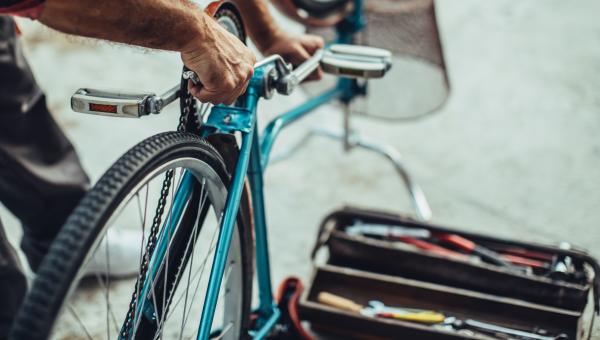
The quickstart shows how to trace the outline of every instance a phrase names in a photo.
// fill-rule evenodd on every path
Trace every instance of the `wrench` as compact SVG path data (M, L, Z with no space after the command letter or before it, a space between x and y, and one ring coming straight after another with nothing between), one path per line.
M554 336L546 335L524 331L500 326L483 322L470 319L460 320L454 317L449 317L443 322L446 324L457 330L463 329L467 329L478 332L495 336L503 335L507 336L507 339L524 340L568 340L569 338L566 334L562 333Z
M375 300L370 300L368 306L363 309L362 314L367 315L391 318L422 323L425 324L438 324L442 322L446 319L445 315L441 313L429 310L409 308L390 307L385 305L383 302Z

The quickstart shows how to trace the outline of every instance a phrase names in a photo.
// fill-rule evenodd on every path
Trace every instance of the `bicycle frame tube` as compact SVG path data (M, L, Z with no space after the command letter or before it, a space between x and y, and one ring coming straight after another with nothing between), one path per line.
M220 223L220 230L211 271L198 332L197 339L208 339L210 334L214 315L216 308L219 293L234 230L245 180L245 175L247 172L251 153L252 137L256 129L256 105L258 98L258 94L256 90L250 86L245 97L245 108L250 120L249 131L241 131L242 137L241 149L239 155L234 174L231 181L225 206ZM214 115L214 108L210 115ZM229 121L224 124L231 124Z

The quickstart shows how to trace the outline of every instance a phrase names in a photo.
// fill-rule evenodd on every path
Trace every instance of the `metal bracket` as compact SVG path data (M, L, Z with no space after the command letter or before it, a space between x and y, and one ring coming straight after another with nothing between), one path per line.
M252 123L252 113L248 109L237 107L232 107L221 105L213 107L208 117L207 121L204 125L208 127L211 127L217 130L229 133L237 131L248 133L251 131Z

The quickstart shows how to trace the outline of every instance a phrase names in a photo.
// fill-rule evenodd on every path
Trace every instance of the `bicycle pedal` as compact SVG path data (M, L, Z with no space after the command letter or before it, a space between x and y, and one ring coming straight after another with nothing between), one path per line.
M71 98L71 108L76 112L114 117L137 118L153 112L159 112L162 107L159 107L161 102L156 100L157 96L153 93L140 93L112 92L101 90L82 88L75 92Z
M391 67L392 63L392 53L388 50L366 46L339 44L334 44L327 49L321 61L321 67L325 72L339 76L351 78L382 78Z

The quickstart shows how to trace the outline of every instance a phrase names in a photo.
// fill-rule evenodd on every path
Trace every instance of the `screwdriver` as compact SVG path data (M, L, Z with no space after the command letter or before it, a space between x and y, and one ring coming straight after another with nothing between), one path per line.
M443 322L446 318L444 314L429 310L409 308L390 307L379 301L373 300L369 302L369 306L363 306L349 299L327 292L320 292L317 298L319 302L327 305L348 311L359 313L365 316L372 317L377 317L402 320L426 324L437 324Z

